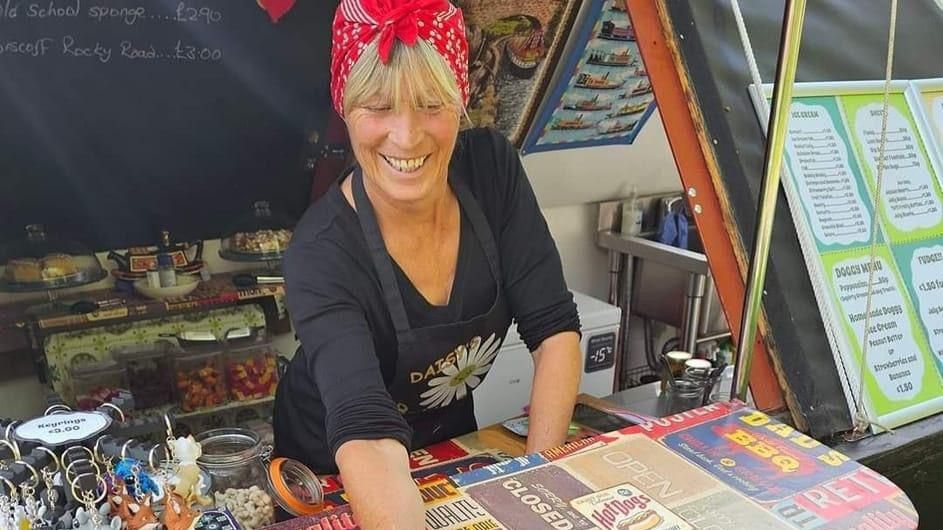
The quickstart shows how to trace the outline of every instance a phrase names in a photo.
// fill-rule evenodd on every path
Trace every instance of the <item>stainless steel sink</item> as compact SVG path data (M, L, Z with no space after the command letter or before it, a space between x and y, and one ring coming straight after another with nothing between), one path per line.
M622 308L616 365L618 375L617 390L641 383L635 378L641 368L648 375L659 369L656 347L646 340L646 364L639 367L637 355L630 355L628 349L631 315L643 317L647 324L656 320L679 329L679 349L695 353L698 344L728 337L730 332L714 287L700 235L694 223L689 223L688 248L682 249L654 241L655 229L666 213L687 207L680 192L629 198L642 212L642 233L637 236L621 235L622 215L626 202L622 199L599 203L596 238L599 246L609 251L609 302Z
M692 223L688 236L688 250L663 244L653 239L654 233L643 233L637 236L624 235L610 230L600 230L597 235L597 241L600 246L631 258L628 262L631 267L631 283L628 304L633 314L665 323L681 329L681 348L693 352L697 343L707 337L713 337L729 331L711 278L707 260L699 233Z
M689 229L689 249L683 249L664 244L654 240L655 233L643 233L636 236L625 235L610 231L603 231L598 234L598 243L605 248L648 261L690 273L708 275L709 271L706 255L702 252L703 246L698 233L696 229Z

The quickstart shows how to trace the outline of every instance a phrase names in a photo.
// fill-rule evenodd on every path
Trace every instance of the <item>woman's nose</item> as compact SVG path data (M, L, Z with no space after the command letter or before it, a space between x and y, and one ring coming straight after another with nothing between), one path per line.
M418 113L412 109L403 109L396 112L393 118L389 133L391 138L397 146L408 149L418 144L422 136L422 130Z

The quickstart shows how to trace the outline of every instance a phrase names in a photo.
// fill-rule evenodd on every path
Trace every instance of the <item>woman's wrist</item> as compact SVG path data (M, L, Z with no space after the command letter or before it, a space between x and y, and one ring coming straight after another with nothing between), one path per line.
M385 529L420 529L424 527L424 508L417 488L411 477L407 450L399 441L392 439L354 440L346 442L339 447L335 456L345 489L350 501L354 516L362 530Z

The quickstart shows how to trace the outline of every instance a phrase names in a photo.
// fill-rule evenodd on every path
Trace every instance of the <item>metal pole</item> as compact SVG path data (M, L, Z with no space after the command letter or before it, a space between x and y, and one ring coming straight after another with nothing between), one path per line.
M609 250L609 291L608 302L612 305L618 305L618 298L619 276L621 268L620 264L621 264L622 255L614 250Z
M634 258L630 255L621 255L622 261L619 276L619 293L617 305L622 309L618 337L618 347L617 358L620 362L617 366L614 393L623 390L623 385L627 383L626 374L629 367L629 345L631 314L631 291L633 280L633 268Z
M763 180L761 186L757 221L753 243L753 255L751 260L733 377L734 383L732 395L738 399L746 401L758 320L761 308L774 216L780 181L780 176L793 87L799 51L806 4L806 0L786 0L783 25L767 140Z
M709 342L717 341L723 339L729 338L733 334L729 331L724 332L720 332L715 334L710 335L706 335L697 337L696 344L701 344Z
M702 302L705 295L705 289L707 277L701 274L690 274L688 280L688 288L683 313L681 333L680 339L681 349L696 356L696 349L700 326L700 321Z

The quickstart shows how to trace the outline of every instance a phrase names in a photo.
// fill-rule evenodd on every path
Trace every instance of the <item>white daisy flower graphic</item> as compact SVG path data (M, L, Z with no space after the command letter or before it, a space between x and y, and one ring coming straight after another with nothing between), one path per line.
M481 376L488 371L498 351L501 341L493 333L483 344L480 335L473 338L465 345L461 345L456 348L455 362L444 366L441 371L444 375L428 380L429 389L420 396L423 400L419 405L425 409L448 406L453 400L457 401L464 398L468 392L478 386L481 381Z

